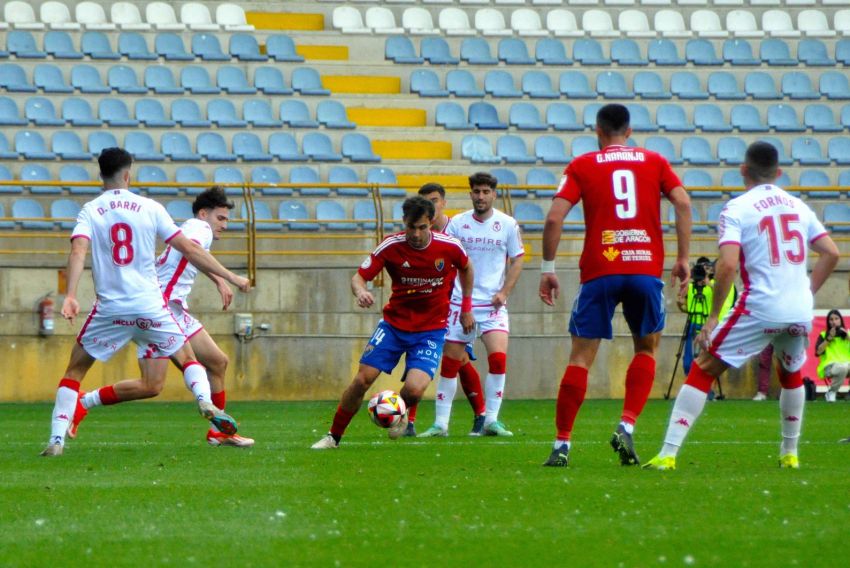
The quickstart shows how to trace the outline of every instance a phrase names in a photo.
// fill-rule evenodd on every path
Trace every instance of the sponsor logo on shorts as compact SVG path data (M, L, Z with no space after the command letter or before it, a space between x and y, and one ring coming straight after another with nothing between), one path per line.
M137 327L143 330L154 329L159 329L161 326L161 322L156 322L150 319L144 318L138 318L134 320L118 319L112 320L112 325L132 327Z
M434 341L428 340L427 343L430 349L435 349L437 348L437 344Z
M805 326L795 324L788 327L788 334L793 337L808 336Z

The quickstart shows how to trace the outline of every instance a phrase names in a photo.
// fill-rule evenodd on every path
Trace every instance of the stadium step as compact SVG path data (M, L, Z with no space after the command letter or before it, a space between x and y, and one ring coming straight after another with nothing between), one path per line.
M349 50L348 46L332 45L302 45L296 45L296 52L308 60L343 61L349 60Z
M372 145L373 151L384 159L435 160L448 160L452 159L452 143L446 142L419 140L372 140Z
M349 75L322 75L322 82L323 87L330 90L334 93L379 94L400 94L401 90L401 81L399 77L395 76L371 76Z
M424 109L408 108L383 108L349 107L347 110L348 119L360 126L379 126L402 127L422 127L426 126L427 113Z
M254 12L250 11L246 13L246 21L257 29L270 30L288 30L321 31L325 29L324 15L316 13L284 13Z

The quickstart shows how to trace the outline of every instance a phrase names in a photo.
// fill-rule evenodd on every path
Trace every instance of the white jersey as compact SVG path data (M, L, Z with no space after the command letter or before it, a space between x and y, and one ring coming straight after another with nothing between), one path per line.
M492 297L503 287L505 276L507 259L521 256L525 253L517 221L503 212L493 209L492 215L486 220L482 221L476 218L473 209L454 216L450 221L445 230L447 234L460 240L473 264L475 276L472 300L474 306L492 306ZM462 290L459 278L456 278L451 301L459 304L462 299Z
M808 322L812 319L813 301L807 267L808 245L828 234L813 211L802 201L774 185L765 184L752 188L742 195L729 201L721 213L719 225L719 244L739 244L741 248L741 273L744 289L735 305L735 311L747 313L763 321L797 323Z
M166 301L181 303L184 308L188 307L187 298L191 291L198 270L178 251L168 246L156 261L156 268L162 293ZM192 217L181 224L180 229L185 236L209 251L213 240L213 234L210 225L205 221Z
M155 267L155 251L157 236L167 242L181 232L161 204L123 189L119 190L108 190L95 199L85 204L77 219L71 238L83 237L91 241L93 279L97 300L97 312L105 314L141 314L159 311L164 304Z

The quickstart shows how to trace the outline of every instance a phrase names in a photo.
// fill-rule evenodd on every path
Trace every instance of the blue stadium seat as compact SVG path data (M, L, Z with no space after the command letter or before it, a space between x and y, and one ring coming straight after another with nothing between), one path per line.
M616 71L604 71L597 74L596 79L596 90L603 98L624 99L634 99L635 93L629 89L622 74Z
M373 167L368 170L366 180L367 183L380 185L379 190L381 196L392 197L406 197L406 192L403 188L389 187L383 187L389 185L398 185L396 174L392 169L385 167Z
M191 43L191 50L194 55L199 58L206 61L229 61L231 56L223 52L218 38L215 34L197 33L193 35Z
M15 222L20 224L23 229L40 230L51 230L53 227L53 223L49 221L24 220L34 218L41 219L45 218L45 213L40 203L31 199L17 199L12 204L12 216L15 220Z
M120 147L115 137L111 132L105 131L96 131L89 134L87 142L88 151L93 155L98 156L105 148Z
M267 66L264 66L255 68L254 75L254 86L261 92L267 95L289 95L293 94L293 90L286 85L282 72L278 68Z
M837 62L842 64L846 66L850 64L850 39L844 38L837 41L835 45L835 58Z
M268 148L270 153L276 158L281 161L288 162L298 162L307 161L308 157L299 150L297 141L291 134L283 132L278 132L273 134L269 137Z
M385 216L384 227L385 231L400 230L403 228L403 202L394 202L392 209L392 213L389 219Z
M764 72L749 72L745 78L745 93L756 100L765 100L782 99L782 94L778 91L771 75Z
M128 109L123 100L119 99L101 99L98 105L98 113L100 120L112 127L135 127L139 125L139 121L131 117Z
M236 161L236 156L228 151L227 145L224 139L220 134L213 132L204 132L199 134L196 140L197 152L203 156L208 162L221 161Z
M745 141L739 137L723 137L718 140L717 149L718 159L727 165L738 165L743 163L747 145Z
M303 101L295 99L283 101L280 106L280 119L289 126L295 128L305 128L314 129L319 127L319 123L311 118L309 109Z
M305 166L298 166L290 170L289 182L292 184L319 184L321 181L318 171L313 168ZM311 195L326 196L330 195L330 189L321 187L316 188L312 187L299 187L297 189L301 195Z
M52 103L49 99L42 97L30 97L25 101L24 110L25 118L29 121L38 126L63 126L65 121L57 117L55 109Z
M486 73L484 80L484 89L486 93L496 98L521 98L523 93L515 87L512 75L506 71L500 70L494 70Z
M669 66L684 67L688 61L680 57L677 47L670 39L653 39L648 42L647 52L648 60L658 66Z
M85 151L82 142L76 132L68 130L63 130L53 133L51 150L62 160L91 160L93 156L90 152Z
M152 99L140 99L136 101L134 109L136 120L148 127L170 128L175 126L176 122L166 117L165 112L159 100L151 98Z
M573 107L565 103L552 103L547 107L546 118L546 123L556 131L579 131L584 129L584 126L578 122Z
M493 154L492 148L490 143L485 137L478 135L468 135L463 138L461 145L462 157L463 158L473 163L500 163L500 158Z
M213 173L213 183L225 185L226 184L244 184L244 177L241 171L237 168L230 166L219 166L221 167L216 167ZM225 194L232 196L241 196L243 193L242 187L225 187Z
M809 137L800 137L793 140L791 146L791 158L803 165L830 165L830 160L824 156L820 144L815 138Z
M145 68L144 83L147 89L157 94L184 94L184 89L176 84L174 76L170 68L166 66L152 65Z
M488 102L477 102L470 105L469 110L469 120L476 128L484 130L503 130L508 128L507 124L500 121L496 108Z
M659 126L652 119L648 110L644 105L633 103L629 103L627 106L630 116L630 126L634 132L658 132Z
M194 217L191 204L189 201L183 200L172 200L166 204L166 210L175 222L181 222Z
M268 56L278 62L302 62L306 59L297 53L293 40L289 36L282 34L274 34L267 37L266 42L266 51Z
M247 77L242 69L231 66L224 66L218 68L216 75L218 85L221 89L229 94L240 94L244 95L251 94L256 94L257 89L248 83Z
M703 189L692 189L695 188L707 188L714 185L711 174L704 170L694 169L689 169L684 172L682 179L683 184L688 190L689 195L694 198L705 198L720 199L722 196L722 191L718 189L717 190Z
M42 59L48 55L43 51L38 49L36 43L35 39L29 31L19 30L6 31L6 39L7 51L19 59Z
M541 63L545 65L572 65L573 61L567 55L563 42L557 39L549 38L543 38L538 40L535 49L535 58Z
M709 93L718 100L741 100L746 99L747 93L739 90L737 81L734 75L725 71L720 71L712 73L709 77L707 85Z
M121 58L120 54L113 50L108 37L103 33L99 31L87 31L83 33L81 40L81 52L92 59L111 60L117 60Z
M575 70L570 70L561 74L559 78L559 91L568 98L585 99L595 99L597 96L597 92L591 89L588 78L583 72Z
M308 155L312 161L316 161L335 162L342 161L342 155L334 151L332 143L329 137L322 133L315 132L305 135L302 141L302 146L304 153Z
M194 61L195 55L187 51L181 37L175 33L168 32L156 34L154 49L158 55L168 61Z
M124 147L133 157L135 161L164 161L165 155L157 150L152 138L146 132L140 131L134 131L127 134L124 139Z
M182 87L191 94L218 94L222 91L218 86L214 85L206 68L201 66L187 66L182 69L180 75Z
M798 186L810 188L815 187L824 188L833 185L830 180L827 174L819 170L806 170L801 173ZM807 197L818 198L832 198L838 200L841 191L837 188L830 190L813 190L806 193Z
M804 123L806 127L812 129L813 132L842 132L843 126L836 122L831 106L821 104L811 104L806 106L804 113Z
M724 41L722 49L722 55L724 60L734 66L756 66L760 65L760 60L754 57L751 44L745 39L736 38L734 39L728 39Z
M785 152L785 148L783 143L781 139L774 137L765 136L760 139L771 144L777 149L779 162L780 165L793 165L793 159L788 156Z
M837 164L842 165L850 164L850 138L844 137L832 137L828 143L828 150L827 154L829 159Z
M442 88L439 77L433 71L427 70L416 70L411 73L410 78L410 87L411 93L417 94L421 97L448 97L449 91Z
M317 106L317 119L319 123L327 128L334 129L352 129L356 128L356 124L348 119L346 109L340 102L333 100L323 100Z
M489 44L486 39L479 37L473 37L471 38L465 38L462 42L460 48L460 59L472 65L487 65L494 66L498 65L499 60L493 56L490 50Z
M316 216L320 226L332 231L351 231L357 229L357 223L345 221L347 219L344 208L339 202L328 200L318 201L316 208Z
M10 149L9 143L2 131L0 131L0 159L6 159L17 160L18 154Z
M813 88L809 74L798 72L790 72L784 74L781 81L781 88L783 95L795 100L812 99L819 99L821 94Z
M497 140L496 153L506 164L532 164L536 162L536 158L528 154L525 143L521 137L513 135L506 135L501 137Z
M336 193L341 196L364 196L369 194L368 188L353 187L349 187L342 185L347 183L354 184L360 183L358 175L352 168L345 166L334 166L329 170L328 177L328 183L339 184L336 188Z
M70 59L74 60L83 58L83 54L76 49L70 36L66 31L54 31L45 32L43 39L44 50L55 59Z
M159 56L155 53L151 52L144 37L140 34L135 32L123 32L119 35L118 42L118 50L120 54L130 60L156 60Z
M397 64L420 64L424 63L424 59L416 54L415 48L411 40L405 36L390 36L385 43L385 59L390 60Z
M462 106L454 102L442 102L437 105L435 113L435 124L451 130L469 130L474 129L474 125L467 121L466 114Z
M315 69L307 67L302 67L294 70L291 76L292 86L293 90L303 95L314 96L322 96L331 95L330 91L322 86L321 79L318 73Z
M187 184L203 184L206 186L207 182L206 178L202 171L197 166L180 166L175 172L175 182ZM196 195L202 192L206 187L199 186L200 187L182 187L181 189L190 195Z
M522 78L522 91L531 98L556 99L561 95L553 89L550 77L546 73L539 71L529 71L524 74Z
M519 184L518 179L515 173L511 170L504 168L494 168L490 170L490 174L496 178L498 185L500 189L506 186L514 186ZM520 190L510 189L510 195L514 197L527 197L528 193L526 190Z
M707 233L709 229L708 225L704 224L697 208L693 205L691 205L691 212L693 225L691 229L693 233ZM668 209L667 218L667 222L671 228L675 226L676 216L674 207L670 206Z
M822 41L812 38L806 38L800 40L797 45L797 57L802 64L808 66L826 66L830 67L835 66L836 61L828 56L827 50L825 45Z
M709 94L702 86L698 77L693 72L687 71L680 71L672 73L670 84L672 94L678 98L684 100L701 100L709 98Z
M688 121L684 108L680 105L673 103L659 105L656 112L656 119L661 130L669 132L695 132L695 125Z
M761 41L759 51L761 61L770 66L796 66L798 63L797 59L791 56L790 48L784 40L777 38L766 38Z
M544 217L542 210L538 204L530 202L518 202L514 209L514 217L518 222L523 232L542 232Z
M27 120L21 117L17 105L14 100L8 97L0 97L0 125L7 126L25 126L28 122Z
M570 161L570 157L567 155L563 140L559 137L555 136L541 136L536 139L535 144L535 156L545 164L549 163L566 165Z
M26 159L41 160L51 160L56 157L53 152L49 152L41 135L35 131L23 130L15 132L15 149L18 155Z
M63 219L56 222L60 229L65 230L70 230L75 227L77 217L80 212L80 206L76 201L68 199L58 199L51 202L51 212L50 216L55 219Z
M254 218L256 230L263 231L278 231L282 229L282 224L274 218L267 202L254 200L253 204L254 208ZM247 205L243 202L241 209L241 214L242 218L248 219ZM228 228L233 230L233 224L230 224ZM237 229L244 230L244 226Z
M151 195L169 195L174 196L178 195L178 188L174 187L151 187L143 184L156 183L167 183L169 180L165 173L160 167L151 165L143 165L137 171L135 185L146 192Z
M524 103L516 103L511 106L509 112L509 124L519 130L548 130L547 124L542 123L539 111L534 104L522 102Z
M116 65L109 68L107 75L107 84L114 90L123 94L146 94L148 89L139 84L134 69L128 66L122 65Z
M245 121L255 127L264 127L277 128L282 126L283 122L274 118L272 110L267 100L257 99L246 100L243 106L243 114Z
M281 184L283 181L277 168L268 166L260 166L252 169L251 174L251 184ZM270 187L259 188L259 192L264 195L292 195L292 188Z
M843 188L850 187L850 170L846 170L841 172L840 173L838 179L838 185Z
M640 71L634 75L633 82L633 88L638 98L643 99L668 99L672 98L672 93L666 89L660 76L655 71Z
M527 47L524 41L518 38L506 38L499 41L498 48L498 59L508 65L534 65L536 61L529 55Z
M604 56L600 43L594 39L585 38L575 39L573 46L573 59L581 65L593 65L606 66L611 64L611 59Z
M678 155L670 139L666 137L656 136L650 136L645 140L644 145L645 148L660 154L671 164L675 165L684 163Z
M269 57L267 55L260 53L260 48L258 43L253 35L242 33L238 33L230 36L229 47L230 56L236 58L241 61L258 62L263 62L268 61Z
M420 55L432 65L444 64L449 65L456 65L461 61L452 55L448 44L443 38L435 37L427 37L422 39L420 46Z
M828 99L835 100L843 100L850 99L850 82L844 73L836 71L828 71L821 74L819 81L819 92Z
M778 132L803 132L807 129L800 124L794 107L790 105L779 104L768 106L767 113L767 122L768 126Z
M685 48L685 57L688 62L698 66L714 66L723 64L723 59L718 57L712 43L708 40L700 38L701 39L692 39L687 42Z
M18 64L11 63L0 64L0 88L8 92L35 92L36 88L29 83L25 71Z
M583 209L579 203L571 207L564 220L563 227L563 231L574 232L584 232L585 229Z
M374 202L370 200L359 200L354 202L353 217L362 229L369 231L376 229L378 220Z
M585 128L590 129L591 131L595 130L596 121L596 117L600 108L602 107L602 103L590 103L584 106L583 113L583 121Z
M836 232L850 232L850 206L842 203L829 203L824 206L823 215L824 223L827 229Z
M718 227L720 214L722 210L725 205L724 203L713 203L707 208L706 221L708 224L710 230L717 231Z
M598 141L595 136L577 136L572 139L571 144L571 156L573 159L590 152L598 151Z
M755 106L748 104L739 104L732 107L730 116L732 126L742 132L767 132L770 128L763 122L758 110Z
M704 138L696 136L684 138L682 142L681 153L683 160L687 163L694 165L719 165L719 160L713 155L711 147L708 141Z
M202 113L197 103L192 98L181 98L173 101L171 107L171 118L183 127L187 127L206 128L211 126L211 122L207 120Z
M247 126L247 122L239 117L235 107L231 101L227 99L213 99L207 103L207 117L209 121L220 128L243 128Z
M22 182L38 182L51 180L51 175L45 166L37 164L25 164L20 171L20 178ZM61 194L62 188L53 186L34 186L29 186L30 193L35 194ZM29 184L23 183L24 187Z
M73 165L69 164L61 167L59 173L59 180L65 182L88 182L92 181L91 177L86 169L78 165ZM62 188L73 194L82 194L95 195L100 193L101 188L96 186L66 186Z
M89 103L85 99L75 98L65 98L62 104L62 116L65 122L73 126L100 126L103 122L95 117Z
M242 161L251 162L270 162L274 158L271 154L264 151L263 146L258 136L251 132L242 132L234 135L232 143L233 145L233 151Z
M694 111L694 122L696 127L704 132L731 132L733 129L731 124L724 118L723 113L719 106L712 104L700 104L695 106Z
M532 168L527 171L526 178L526 185L546 186L545 188L533 190L538 198L550 198L554 196L556 192L557 181L555 175L549 170L538 168Z
M305 206L302 202L294 200L284 200L279 204L278 217L289 230L294 231L319 231L319 224L312 221L307 221L310 217Z
M611 59L621 66L645 66L649 64L648 60L642 56L638 43L631 39L615 39L611 45Z
M33 82L36 87L46 93L72 93L74 89L66 83L61 71L57 66L49 64L40 64L35 67L33 74Z
M358 133L350 133L343 136L341 144L341 152L343 156L353 162L380 162L382 158L373 152L370 140L366 135Z

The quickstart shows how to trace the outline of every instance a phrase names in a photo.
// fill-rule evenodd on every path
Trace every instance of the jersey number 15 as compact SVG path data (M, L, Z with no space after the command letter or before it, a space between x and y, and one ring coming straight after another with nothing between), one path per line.
M792 264L801 264L805 258L805 246L803 237L799 230L791 228L791 224L799 223L799 216L795 214L781 214L777 216L764 216L758 224L759 234L765 233L767 237L770 260L771 265L776 266L781 262L781 253ZM781 231L781 242L778 236Z

